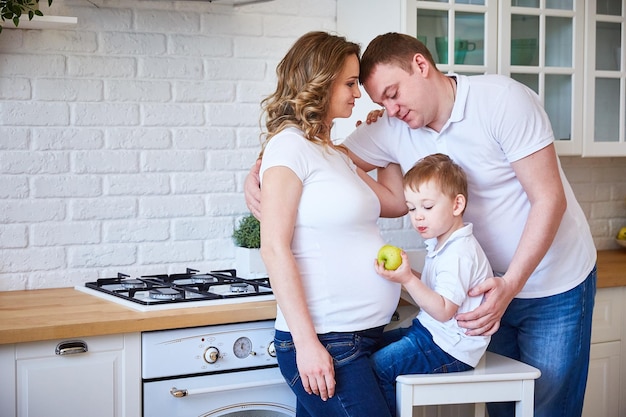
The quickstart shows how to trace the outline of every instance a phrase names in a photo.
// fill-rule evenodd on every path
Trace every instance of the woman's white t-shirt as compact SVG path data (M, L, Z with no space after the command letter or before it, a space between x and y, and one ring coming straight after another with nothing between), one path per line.
M309 310L317 333L357 331L388 324L399 300L400 286L381 277L376 273L373 265L379 249L384 243L377 224L380 213L380 203L375 193L358 175L354 164L343 152L306 141L299 129L288 128L271 138L264 151L260 173L262 186L264 172L271 167L282 166L291 169L303 183L302 194L298 209L291 248L299 268ZM289 331L279 305L275 327L279 330Z

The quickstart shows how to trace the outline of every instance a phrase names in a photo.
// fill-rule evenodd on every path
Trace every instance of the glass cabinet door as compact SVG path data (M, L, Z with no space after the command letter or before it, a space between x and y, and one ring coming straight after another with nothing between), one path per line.
M625 90L626 75L623 48L625 37L625 7L621 0L598 0L588 2L586 13L586 50L588 51L585 70L587 74L585 87L586 97L584 110L587 123L585 127L585 140L583 144L583 156L611 156L626 155L625 130Z
M426 44L432 55L440 71L470 74L489 73L496 73L497 33L497 2L490 0L441 0L419 1L412 0L407 2L407 33L416 37ZM454 38L454 42L449 41Z
M581 153L582 146L583 40L583 14L584 0L509 0L501 2L501 21L499 37L502 46L498 59L498 68L500 73L506 74L528 86L538 94L551 121L558 153L562 155L573 155Z

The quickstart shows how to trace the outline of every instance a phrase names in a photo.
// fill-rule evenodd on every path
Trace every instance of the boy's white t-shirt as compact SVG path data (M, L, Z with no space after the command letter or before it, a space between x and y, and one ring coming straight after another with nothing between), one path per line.
M474 234L487 255L496 275L501 276L506 272L519 243L530 209L530 202L513 169L511 164L553 143L554 138L549 120L536 94L520 83L502 75L483 75L471 76L455 75L457 82L457 94L450 119L439 133L429 128L412 129L402 121L385 115L375 123L361 125L343 143L362 160L377 166L386 166L391 162L400 164L404 173L422 157L435 153L446 154L465 170L468 180L469 197L464 219L474 224ZM567 200L567 208L552 245L517 297L522 298L539 298L562 293L580 284L593 269L596 259L596 251L587 221L559 164L559 170Z
M465 224L462 228L454 232L439 249L435 249L437 242L436 238L427 240L426 243L428 250L421 278L424 284L436 292L459 306L457 314L472 311L482 303L483 295L472 297L468 296L469 289L479 284L493 275L492 269L486 256L472 233L473 224ZM461 361L471 366L475 367L486 350L490 340L490 336L467 336L464 329L459 326L455 317L443 323L435 319L424 310L420 310L417 317L424 327L429 330L435 343L446 352Z
M375 272L374 265L378 250L384 243L377 224L380 213L380 203L377 196L357 174L355 164L342 152L307 141L297 128L287 128L272 138L264 151L260 174L262 187L264 171L275 166L283 166L292 170L304 184L298 209L291 247L300 271L310 313L317 333L356 331L381 326L388 324L399 300L400 286L381 277ZM289 331L279 306L275 326L278 330Z

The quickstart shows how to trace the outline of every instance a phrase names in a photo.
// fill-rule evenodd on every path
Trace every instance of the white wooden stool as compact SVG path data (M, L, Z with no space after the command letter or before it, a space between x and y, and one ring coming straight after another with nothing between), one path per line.
M539 370L527 364L487 351L474 370L462 372L430 374L399 375L396 380L396 401L398 417L412 417L414 406L454 404L475 404L475 417L485 417L485 402L515 402L515 417L532 417L534 402L534 381L542 374Z

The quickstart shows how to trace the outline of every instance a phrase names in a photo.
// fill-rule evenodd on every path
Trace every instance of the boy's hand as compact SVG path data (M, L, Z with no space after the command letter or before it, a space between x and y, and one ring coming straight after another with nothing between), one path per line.
M416 278L411 269L411 268L407 253L403 251L401 253L402 261L401 265L395 270L388 270L384 268L384 264L376 259L374 267L377 273L383 277L393 282L403 284L411 280Z

